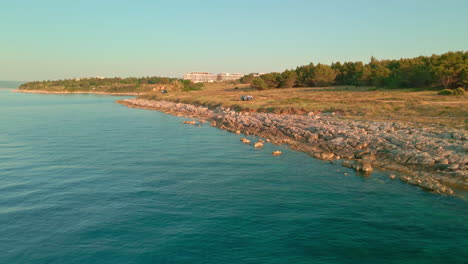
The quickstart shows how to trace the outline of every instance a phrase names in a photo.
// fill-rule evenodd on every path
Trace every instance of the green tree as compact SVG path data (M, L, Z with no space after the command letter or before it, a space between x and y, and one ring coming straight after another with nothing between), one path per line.
M332 63L331 67L337 74L336 78L335 79L335 83L339 85L341 85L345 84L344 79L344 68L340 61L335 63Z
M280 74L279 79L279 87L282 88L290 88L295 86L297 81L297 74L295 71L289 70L287 70Z
M337 75L337 72L329 66L324 64L318 64L314 69L312 75L307 78L306 82L308 85L320 87L327 86L334 84L335 79Z
M261 80L262 78L266 84L268 88L278 88L279 86L280 80L279 82L280 73L272 72L274 73L263 74L265 75L260 76Z
M468 66L468 52L450 52L437 56L432 56L435 67L433 67L433 71L436 78L439 82L444 88L454 87L458 84L462 84L465 80L464 81L465 76L464 76Z
M261 78L260 77L256 77L252 80L251 87L260 90L264 90L269 88L265 81Z
M243 76L240 80L239 79L240 83L247 84L251 84L254 78L254 74L250 74Z
M384 87L386 84L387 78L390 76L391 72L386 66L385 62L377 60L375 57L371 57L371 60L369 64L368 63L368 68L370 72L369 75L369 84L373 86L380 87Z

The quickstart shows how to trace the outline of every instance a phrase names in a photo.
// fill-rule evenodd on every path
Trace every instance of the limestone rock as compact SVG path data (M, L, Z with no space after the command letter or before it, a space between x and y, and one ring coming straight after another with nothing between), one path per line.
M250 144L251 142L249 139L245 138L241 138L240 141L245 144Z
M353 162L346 160L342 162L342 166L344 166L350 168L354 168L355 164L354 166L354 162Z
M315 153L314 156L315 158L323 160L329 160L333 159L335 155L333 154L335 153L329 152L321 152L319 153Z
M355 167L356 171L366 173L371 173L373 170L370 160L358 160L356 163Z
M265 145L261 142L256 142L254 145L255 148L261 148Z

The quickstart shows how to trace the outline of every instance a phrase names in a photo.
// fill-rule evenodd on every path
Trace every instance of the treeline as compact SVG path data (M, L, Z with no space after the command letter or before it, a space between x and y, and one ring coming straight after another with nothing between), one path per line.
M372 86L390 88L452 88L468 86L468 52L449 52L441 55L423 56L409 59L389 60L378 60L372 56L370 63L365 64L362 62L337 62L330 65L322 64L311 64L298 67L294 70L287 70L281 73L270 73L255 77L252 74L244 76L240 81L243 83L249 83L252 87L260 90L276 88L305 87L320 87L336 85Z
M182 80L177 78L159 77L144 77L138 78L134 77L126 78L121 78L117 77L113 78L99 78L85 78L69 79L50 81L41 81L29 82L21 85L18 89L31 90L64 91L87 91L118 92L146 92L151 90L158 86L163 85L169 90L180 90L185 91L196 90L200 90L203 88L203 84L199 83L194 83L188 80Z

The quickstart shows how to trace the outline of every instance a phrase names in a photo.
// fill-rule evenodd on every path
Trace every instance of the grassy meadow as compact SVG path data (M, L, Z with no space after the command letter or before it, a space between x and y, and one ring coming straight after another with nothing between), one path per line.
M382 121L391 121L408 122L423 126L441 126L464 129L468 129L468 96L447 96L437 95L437 91L432 91L413 89L378 89L369 87L340 86L320 88L308 87L276 89L259 91L251 88L247 85L230 83L208 83L203 90L186 92L176 91L163 94L156 92L152 92L142 96L142 98L163 100L201 105L213 107L220 105L240 111L303 114L309 112L333 112L338 116L349 118ZM254 101L240 101L240 95L254 95Z

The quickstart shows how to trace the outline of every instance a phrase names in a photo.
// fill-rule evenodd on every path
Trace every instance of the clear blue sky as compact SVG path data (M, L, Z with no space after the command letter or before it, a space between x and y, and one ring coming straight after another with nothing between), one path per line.
M331 1L299 0L246 0L224 1L205 0L195 1L174 0L170 1L146 0L121 1L113 0L0 0L0 80L35 80L69 78L83 76L179 76L185 72L196 71L227 72L262 72L279 71L312 62L330 63L334 61L358 60L368 61L370 57L385 58L413 57L468 49L468 0L337 0Z

